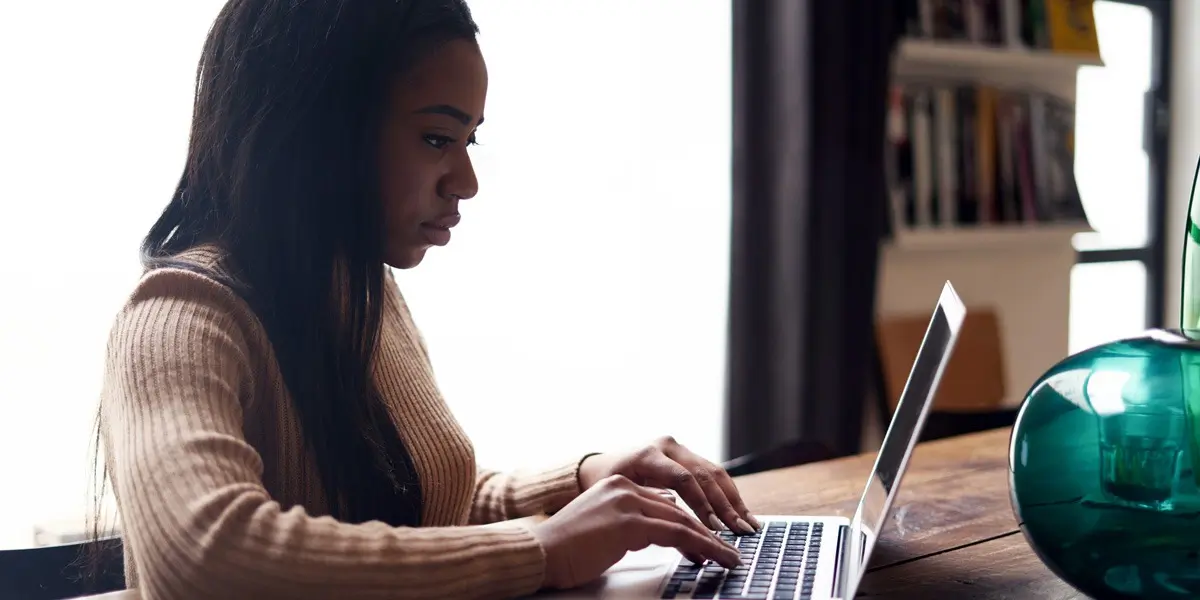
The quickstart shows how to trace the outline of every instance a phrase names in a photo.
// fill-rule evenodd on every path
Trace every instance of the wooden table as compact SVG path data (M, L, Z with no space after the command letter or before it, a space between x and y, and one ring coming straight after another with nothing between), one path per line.
M966 598L1035 600L1087 598L1053 575L1035 556L1018 529L1010 506L1007 478L1008 428L922 444L914 454L889 520L877 544L859 596L904 599ZM852 515L875 457L873 453L747 476L737 481L752 511L761 514L829 514ZM134 591L94 597L105 600L137 600Z
M889 519L876 546L858 596L905 599L960 598L1066 599L1087 598L1051 573L1034 554L1017 527L1009 499L1007 456L1010 428L925 443L915 451ZM875 457L872 453L738 478L738 484L752 511L762 514L853 514Z

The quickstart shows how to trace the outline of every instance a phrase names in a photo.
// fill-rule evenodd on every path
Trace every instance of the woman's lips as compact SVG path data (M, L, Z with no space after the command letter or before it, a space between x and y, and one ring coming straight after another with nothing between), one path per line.
M448 229L458 225L461 220L461 214L456 212L451 214L444 215L423 224L445 229Z
M433 220L421 224L420 228L427 241L432 245L441 246L445 246L450 242L451 236L450 229L458 224L461 220L461 215L458 213L448 215L444 215Z

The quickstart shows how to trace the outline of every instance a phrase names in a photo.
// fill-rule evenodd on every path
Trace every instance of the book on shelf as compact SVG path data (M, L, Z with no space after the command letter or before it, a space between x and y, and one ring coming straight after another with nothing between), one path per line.
M891 231L1033 224L1077 224L1086 229L1087 219L1074 175L1074 105L1046 93L1004 89L974 84L898 84L893 84L889 98L885 162Z
M913 16L907 24L907 33L910 37L1015 49L1047 50L1054 52L1100 55L1093 10L1093 0L909 0L917 5L908 13Z

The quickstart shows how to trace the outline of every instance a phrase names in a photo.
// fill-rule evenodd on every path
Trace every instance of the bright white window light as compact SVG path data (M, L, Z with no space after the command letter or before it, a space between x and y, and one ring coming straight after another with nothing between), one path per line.
M464 220L449 248L434 248L424 266L398 276L428 343L445 396L474 440L481 465L510 468L591 450L629 447L669 432L702 454L719 459L724 372L730 181L730 6L725 0L474 0L490 77L488 113L475 153L481 193L462 207ZM184 161L196 59L221 0L10 2L0 9L0 69L7 83L0 105L0 290L0 476L10 493L0 494L0 549L29 545L35 523L81 521L87 505L88 442L100 384L106 336L113 317L139 275L137 244L172 193Z

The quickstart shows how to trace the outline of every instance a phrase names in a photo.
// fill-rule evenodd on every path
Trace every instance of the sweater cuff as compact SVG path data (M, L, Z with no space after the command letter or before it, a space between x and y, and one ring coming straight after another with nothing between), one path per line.
M579 475L580 467L585 459L597 453L591 453L581 458L540 473L530 478L521 486L519 514L556 513L577 497L582 491Z
M481 582L488 590L489 594L495 594L500 597L523 597L535 594L542 589L545 577L546 561L545 551L529 527L513 523L497 523L481 527L495 530L498 538L495 542L498 555L502 556L503 565L494 565L502 568L489 569L495 578L489 582Z

